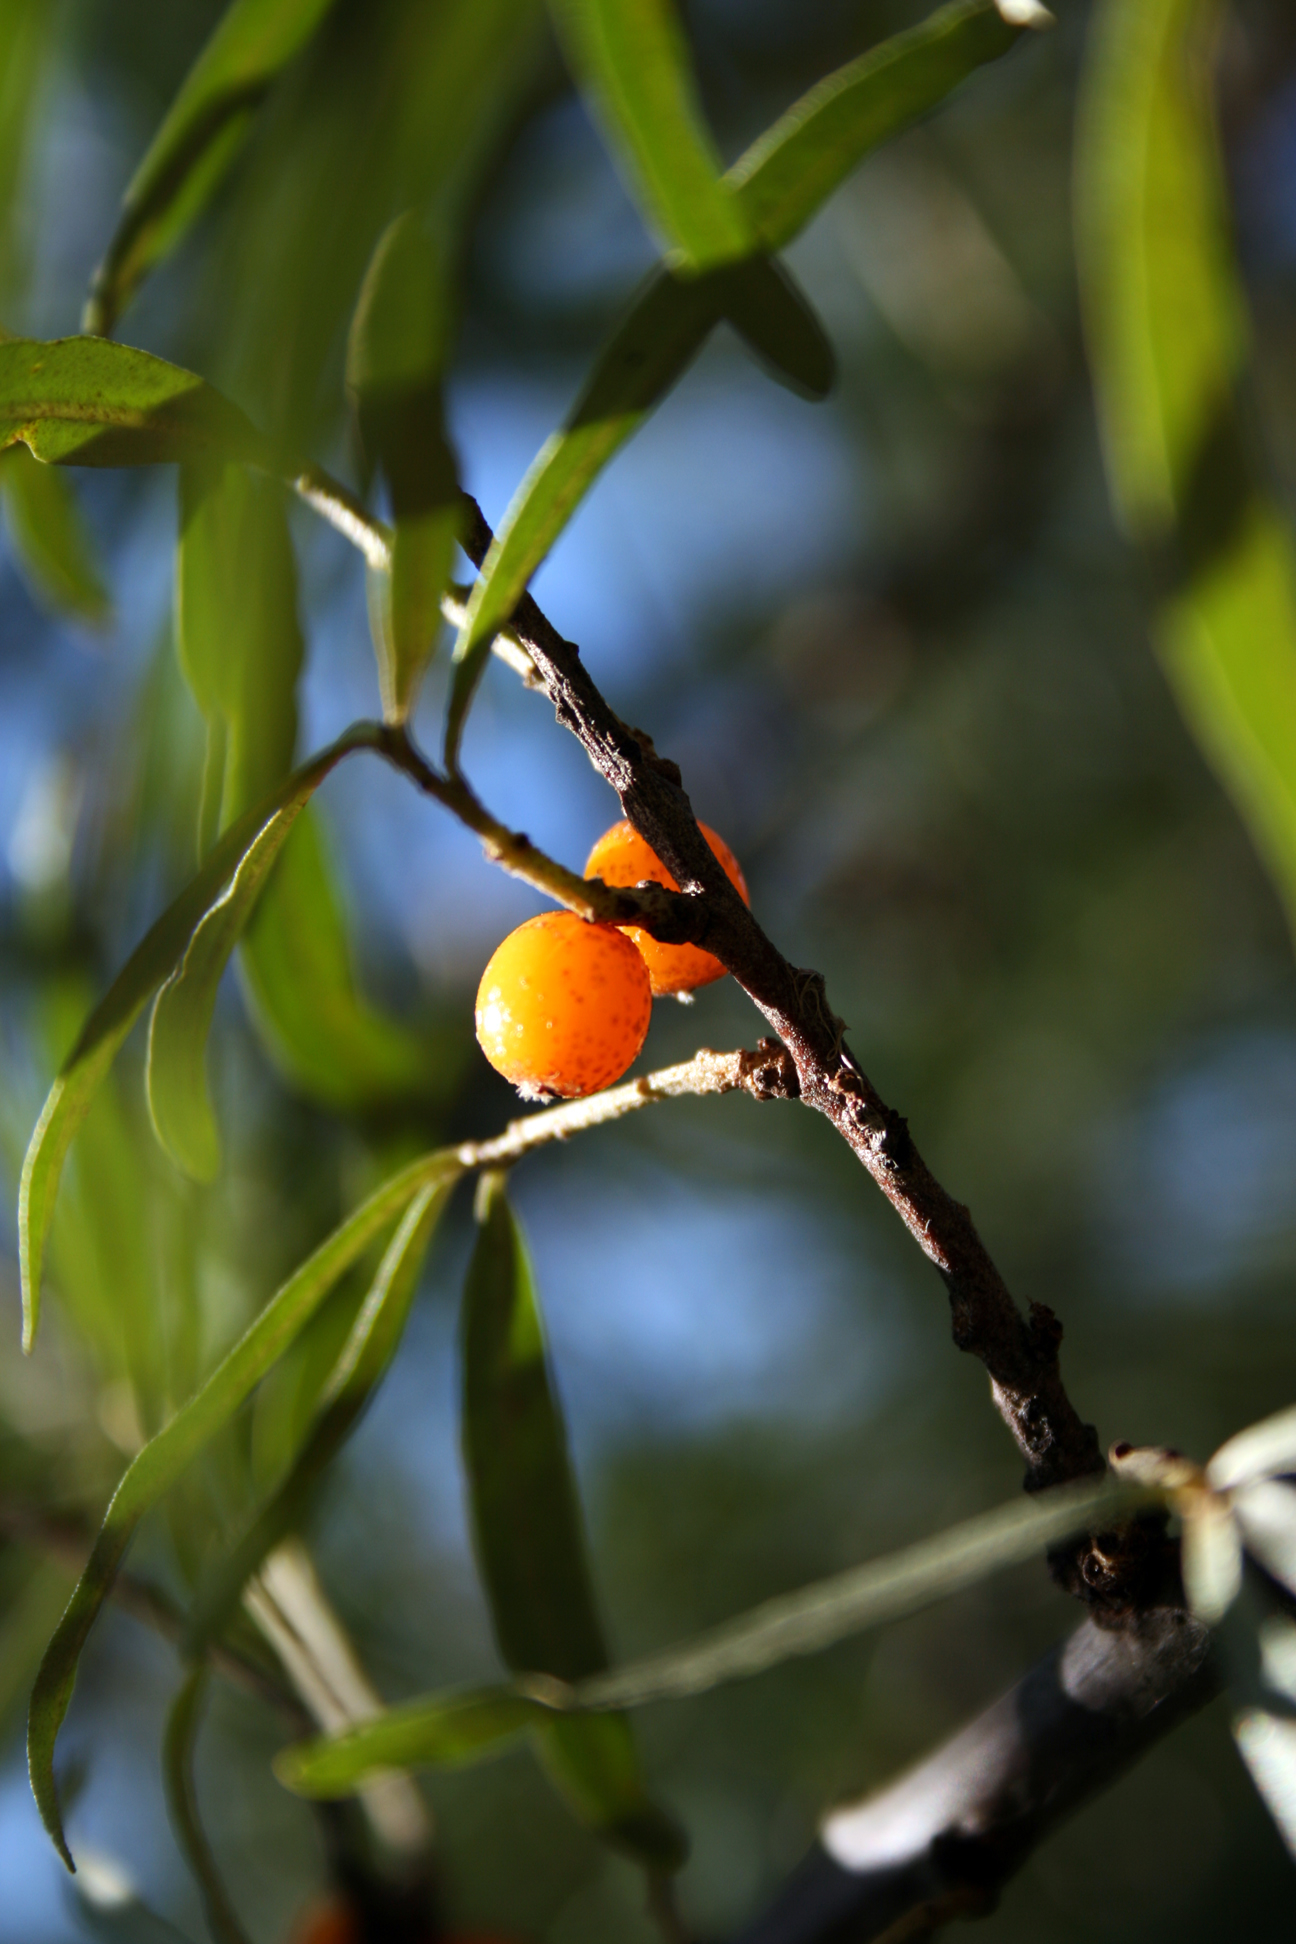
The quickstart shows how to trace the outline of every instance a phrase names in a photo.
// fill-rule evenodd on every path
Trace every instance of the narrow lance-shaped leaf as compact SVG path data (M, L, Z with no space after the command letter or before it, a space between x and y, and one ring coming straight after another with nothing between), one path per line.
M357 984L346 924L324 848L321 822L309 806L294 828L266 892L255 909L239 953L239 972L251 1010L273 1058L294 1086L341 1112L411 1098L435 1103L455 1086L463 1052L459 1036L426 1028L416 1030L372 1004Z
M194 1769L195 1749L208 1682L208 1668L201 1666L190 1670L170 1709L163 1740L163 1772L169 1813L178 1843L200 1891L208 1927L217 1944L249 1944L225 1886L200 1817Z
M453 1175L432 1181L411 1200L387 1248L336 1363L319 1398L306 1436L289 1472L237 1545L207 1576L192 1607L186 1638L186 1652L195 1657L218 1635L234 1610L249 1578L299 1518L313 1485L352 1433L386 1373L401 1341L429 1243L456 1179Z
M18 1203L18 1233L24 1309L24 1345L30 1350L38 1322L41 1268L58 1181L69 1144L115 1054L156 987L167 978L197 928L251 846L272 829L281 839L324 776L352 750L372 743L372 730L362 724L289 776L268 798L247 812L226 832L192 881L151 928L87 1020L51 1088L24 1158Z
M468 1697L452 1692L417 1698L338 1737L319 1737L284 1752L275 1766L283 1781L305 1794L344 1795L389 1761L406 1766L432 1765L489 1751L494 1742L484 1727L470 1751L454 1734L463 1709L475 1724L539 1725L547 1718L568 1726L585 1710L618 1710L687 1696L773 1668L796 1656L817 1652L866 1629L915 1612L1075 1534L1111 1523L1159 1500L1155 1488L1109 1478L1036 1494L968 1520L929 1540L772 1600L678 1646L572 1684L533 1679ZM505 1710L509 1698L533 1714L512 1716Z
M209 1181L219 1172L220 1145L205 1074L206 1045L220 978L293 823L283 813L266 825L243 855L232 878L198 924L178 966L158 992L150 1024L147 1069L148 1104L158 1138L175 1160L196 1180Z
M395 525L390 573L371 589L370 609L385 716L402 722L409 712L441 626L441 604L462 522L456 463L445 432L440 380L449 338L448 291L444 239L432 239L415 211L395 219L380 240L365 278L349 338L347 372L367 464L381 469L389 488Z
M316 1738L284 1749L275 1759L274 1770L280 1781L299 1794L326 1799L353 1794L359 1783L378 1771L425 1766L453 1766L472 1762L498 1750L528 1731L552 1724L552 1711L536 1700L499 1687L459 1692L396 1707L339 1735Z
M10 539L20 569L37 597L56 611L98 629L111 620L111 604L99 570L91 540L68 481L55 470L40 465L23 445L14 445L0 460L0 482Z
M753 305L740 280L758 275L756 260L738 267L738 295L723 274L679 281L659 270L606 346L562 429L546 442L514 495L475 585L455 647L455 676L447 718L447 756L454 759L471 699L493 637L511 616L525 588L600 472L676 382L720 318L727 315L759 352L815 394L831 379L830 359L814 346L813 322L793 325L788 298L776 299L762 283L763 305ZM1022 31L1006 24L991 0L959 0L820 81L744 153L725 177L750 219L761 249L772 252L789 242L865 155L930 111L981 65L1004 54Z
M290 766L297 735L296 686L304 657L293 552L281 485L238 466L210 464L182 468L177 559L176 638L180 663L209 726L201 842L205 848L220 827L272 787ZM315 811L309 808L298 822L242 935L239 959L253 1014L279 1064L301 1089L339 1109L434 1092L441 1079L435 1047L369 1004L357 987L343 914L329 873Z
M1230 245L1225 182L1210 102L1210 61L1222 10L1215 0L1108 0L1094 14L1081 105L1077 176L1078 244L1085 312L1113 500L1128 532L1148 549L1163 591L1156 622L1156 646L1182 712L1237 804L1296 921L1296 693L1290 677L1296 650L1296 555L1288 525L1255 461L1238 401L1249 350L1244 300Z
M77 337L49 341L10 339L0 341L0 452L21 441L43 462L95 466L128 466L221 457L267 466L273 463L266 441L237 406L194 374L143 351L95 338Z
M278 781L290 768L296 732L295 685L303 654L296 612L296 576L281 487L234 464L184 466L181 477L176 613L178 659L208 723L208 753L201 823L210 836ZM219 1168L220 1146L206 1081L205 1049L219 981L288 835L290 825L282 820L264 830L244 856L221 898L208 911L155 1004L149 1039L148 1092L155 1130L174 1159L199 1181L213 1178Z
M636 196L670 248L688 269L704 270L749 255L755 243L745 213L722 178L720 162L701 110L688 47L673 0L551 0L551 11L574 72Z
M28 1727L28 1757L32 1788L45 1825L65 1861L71 1862L63 1832L53 1764L56 1736L70 1700L79 1656L138 1524L202 1448L226 1423L292 1342L339 1279L422 1189L453 1177L461 1167L454 1150L432 1153L409 1165L372 1194L281 1287L197 1393L136 1456L123 1475L109 1505L88 1562L41 1663L31 1698Z
M279 782L291 767L297 735L296 686L305 655L299 619L296 568L282 484L235 464L189 464L181 469L176 578L176 646L180 665L207 722L211 742L203 820L213 835Z
M928 113L981 66L1004 55L1023 31L1005 20L993 0L954 0L914 27L896 35L822 79L775 121L729 169L726 179L737 194L761 247L772 251L786 247L866 155Z
M107 334L143 278L182 238L219 185L243 143L254 110L284 66L305 46L334 0L233 0L192 68L128 186L118 227L94 276L83 323L86 332Z
M561 1413L552 1389L537 1293L523 1238L507 1201L504 1176L488 1173L479 1183L479 1233L465 1288L462 1324L463 1390L462 1432L476 1550L501 1654L510 1668L574 1681L606 1668L607 1658L589 1572L582 1521ZM676 1825L647 1798L627 1722L616 1717L600 1723L556 1722L541 1735L541 1759L576 1811L602 1834L626 1846L654 1868L677 1868L686 1849Z

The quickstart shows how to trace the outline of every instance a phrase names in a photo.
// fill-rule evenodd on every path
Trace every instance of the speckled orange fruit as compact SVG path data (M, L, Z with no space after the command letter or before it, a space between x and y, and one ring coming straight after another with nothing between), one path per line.
M482 975L476 1002L476 1034L489 1062L527 1098L574 1098L594 1093L618 1079L639 1054L651 1017L651 990L647 968L636 946L615 927L591 924L567 912L549 912L527 921L503 940Z
M599 876L609 886L633 886L648 880L676 890L679 886L641 836L624 819L606 832L593 847L585 867L585 877ZM626 933L635 942L647 965L654 996L688 993L723 976L725 968L715 956L691 944L663 944L638 927L625 927ZM698 827L744 902L751 903L742 871L731 849L715 831L702 822Z

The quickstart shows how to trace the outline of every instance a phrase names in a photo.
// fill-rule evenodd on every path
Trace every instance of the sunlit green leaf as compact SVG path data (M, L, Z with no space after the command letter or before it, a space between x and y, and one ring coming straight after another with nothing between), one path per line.
M23 218L28 205L26 177L31 164L33 138L46 126L49 104L48 79L62 24L58 10L41 0L0 0L0 290L8 307L21 296L29 273L32 239Z
M514 497L475 582L454 651L455 665L446 743L452 755L493 637L509 618L530 577L558 537L598 473L690 363L724 310L719 282L713 277L678 281L659 271L601 355L563 430L547 440Z
M456 1692L394 1708L341 1734L316 1738L281 1751L274 1763L276 1776L289 1788L302 1795L325 1798L349 1795L375 1771L468 1763L497 1750L533 1727L551 1720L550 1711L536 1701L501 1687Z
M326 774L349 752L372 741L372 732L361 725L300 768L263 802L245 813L227 831L188 886L151 928L90 1016L50 1090L24 1159L18 1206L19 1249L24 1301L24 1342L30 1349L38 1322L41 1266L58 1180L69 1145L117 1051L154 990L168 977L203 917L268 824L287 828Z
M382 1380L401 1341L430 1239L455 1182L449 1173L419 1191L408 1206L384 1254L341 1351L319 1397L307 1434L287 1475L239 1542L209 1575L191 1609L187 1640L189 1652L196 1655L217 1635L236 1606L245 1583L298 1519L314 1484L354 1430Z
M219 1169L220 1145L206 1080L204 1055L220 978L293 823L283 812L266 823L246 851L221 895L209 906L192 935L178 965L158 993L150 1022L147 1079L150 1110L159 1139L176 1161L197 1180L212 1180Z
M736 192L762 249L777 250L792 240L864 156L932 110L980 66L999 57L1013 45L1022 30L1005 22L992 0L955 0L916 26L885 41L818 82L762 134L731 167L726 179Z
M108 333L142 279L181 239L215 191L241 147L253 111L283 67L307 42L334 0L233 0L195 63L128 186L118 228L94 277L83 326L90 333Z
M102 466L128 466L221 457L271 464L265 441L238 407L194 374L143 351L95 338L76 337L50 341L11 339L0 341L0 451L20 441L40 460L50 463Z
M182 667L208 724L208 756L204 785L203 844L290 767L297 733L296 686L303 658L294 561L281 486L240 466L188 466L181 472L181 517L177 564L177 648ZM345 923L326 864L320 828L308 809L293 831L241 938L240 969L258 1023L284 1072L307 1092L339 1109L435 1094L442 1083L436 1046L371 1006L357 988ZM189 1084L201 1069L201 1049L190 1048ZM199 1135L203 1166L213 1166L214 1147ZM192 1111L211 1124L204 1093Z
M239 328L225 337L236 393L274 433L295 446L311 444L336 395L336 356L377 238L397 210L431 210L452 239L470 214L482 175L533 76L543 9L535 0L436 0L436 4L339 8L325 24L300 71L290 76L261 129L225 209L213 279Z
M455 646L455 674L447 716L446 755L454 760L467 712L493 637L508 619L532 577L599 473L676 382L720 318L728 315L759 352L786 372L798 372L810 395L821 395L831 378L831 353L785 281L775 298L770 280L786 275L769 266L752 306L746 285L762 273L743 265L734 287L731 270L678 281L659 270L608 343L563 427L544 444L510 503L475 585ZM819 82L734 164L726 178L746 211L763 250L778 249L791 240L864 155L932 109L979 66L1007 51L1021 31L1006 24L990 0L960 0Z
M297 609L297 577L282 485L237 464L185 465L180 474L180 513L176 571L176 641L180 664L214 736L205 787L204 821L213 836L281 780L291 767L297 731L296 686L305 653Z
M504 1176L487 1175L480 1181L478 1238L465 1286L462 1322L463 1390L462 1435L477 1556L502 1657L516 1673L544 1673L572 1683L607 1668L607 1657L590 1577L583 1524L561 1413L552 1386L537 1293L525 1244L508 1202ZM544 1763L575 1809L593 1827L631 1848L656 1867L678 1868L687 1849L677 1827L647 1796L627 1723L567 1720L542 1730Z
M722 179L721 165L701 111L688 46L672 0L551 0L551 10L576 75L635 193L667 243L690 269L707 269L749 254L754 244L745 213Z
M67 1602L72 1573L45 1560L35 1558L0 1614L0 1732L10 1733L21 1704L25 1703L32 1679L51 1630Z
M385 716L401 722L409 712L441 626L441 604L462 522L456 465L444 431L441 384L449 337L448 292L444 240L434 241L415 212L407 212L385 230L366 274L349 339L347 374L368 466L380 468L389 486L395 527L390 575L371 607Z
M94 627L104 626L111 618L111 603L98 568L91 540L68 481L56 471L40 464L23 445L14 445L0 459L0 481L9 535L17 562L36 596L55 610Z
M310 806L293 828L265 897L260 900L240 947L239 971L253 1013L274 1059L291 1081L312 1097L342 1111L406 1099L442 1100L453 1086L464 1053L460 1039L426 1029L417 1031L370 1004L357 986L347 929L323 849L321 823Z
M169 1813L180 1849L200 1890L207 1925L217 1944L247 1944L247 1939L220 1874L200 1817L194 1772L194 1753L208 1681L208 1670L204 1664L189 1671L170 1709L163 1740L163 1772Z
M1222 11L1215 0L1107 0L1094 14L1081 112L1077 181L1079 260L1112 496L1127 530L1148 549L1163 589L1155 633L1163 664L1189 725L1231 792L1296 921L1296 694L1289 675L1296 648L1296 557L1289 528L1254 467L1238 401L1248 350L1244 300L1232 257L1224 180L1210 100L1211 54Z
M460 1164L452 1150L423 1156L379 1187L285 1282L199 1390L142 1449L123 1474L107 1510L89 1560L42 1661L32 1695L28 1725L28 1757L32 1786L44 1823L64 1859L71 1862L63 1832L53 1765L56 1736L71 1697L79 1656L139 1522L210 1439L217 1434L296 1337L341 1276L424 1187L457 1174Z

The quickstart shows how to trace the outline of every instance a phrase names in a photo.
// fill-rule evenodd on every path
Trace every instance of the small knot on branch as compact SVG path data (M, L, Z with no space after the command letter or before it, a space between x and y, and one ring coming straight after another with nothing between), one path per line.
M794 1100L800 1098L800 1085L795 1063L789 1050L778 1038L764 1037L754 1050L744 1050L741 1056L740 1085L759 1101Z

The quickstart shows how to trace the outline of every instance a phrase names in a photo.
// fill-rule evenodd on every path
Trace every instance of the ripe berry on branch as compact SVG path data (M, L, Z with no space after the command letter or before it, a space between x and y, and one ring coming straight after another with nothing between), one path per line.
M575 1098L596 1092L620 1078L641 1050L652 1012L649 974L639 950L619 929L589 923L568 912L543 913L518 927L498 947L482 975L476 1002L476 1033L488 1061L527 1098Z
M600 877L608 886L633 886L648 880L672 889L680 886L629 822L622 820L607 831L594 846L585 865L585 877ZM666 944L656 940L638 926L623 928L637 946L647 965L654 996L682 994L723 977L726 969L716 957L693 944ZM736 857L722 838L706 824L698 826L729 879L746 903L750 903L746 883Z

